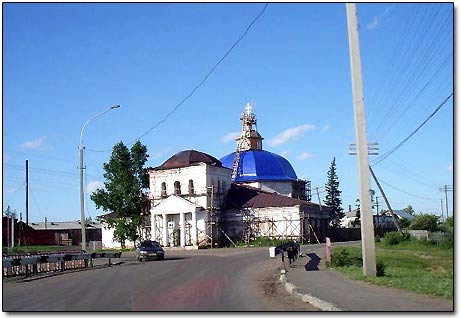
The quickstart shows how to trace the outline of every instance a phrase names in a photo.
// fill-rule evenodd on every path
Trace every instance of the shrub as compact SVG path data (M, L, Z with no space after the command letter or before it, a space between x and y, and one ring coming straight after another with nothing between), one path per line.
M394 232L389 232L384 235L383 240L384 244L387 245L396 245L403 241L406 241L410 239L410 237L409 233L400 234L399 232L393 231Z
M412 229L419 230L429 230L427 231L433 232L437 231L439 226L439 216L428 214L420 214L422 215L417 215L411 222L410 228Z
M333 251L332 255L331 256L331 262L333 267L339 267L358 266L362 266L362 258L360 257L354 257L349 254L349 252L344 249L342 249L338 251L340 252Z
M382 261L378 261L376 264L376 273L377 277L381 277L385 276L385 270L386 266Z

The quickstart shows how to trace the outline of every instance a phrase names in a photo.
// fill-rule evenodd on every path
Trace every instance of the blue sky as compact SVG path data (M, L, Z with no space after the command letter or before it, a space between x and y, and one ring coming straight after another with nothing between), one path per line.
M148 166L156 166L181 150L196 149L220 158L235 150L235 142L230 137L240 130L239 115L248 101L254 103L264 149L283 155L291 162L299 178L311 180L313 188L318 187L322 198L328 167L335 156L344 210L354 205L358 194L356 158L348 154L349 144L355 141L345 4L271 4L246 35L200 87L162 124L145 134L169 113L186 97L230 48L264 7L263 3L193 4L155 3L133 4L47 4L3 3L3 207L8 205L25 215L25 160L29 159L29 221L53 221L76 220L80 218L78 151L80 131L86 120L115 103L122 106L90 122L84 133L85 157L85 182L89 191L104 182L102 164L108 161L113 145L121 140L127 145L140 136L150 155ZM381 156L392 149L413 132L453 91L453 13L451 4L369 4L357 4L368 140L379 143ZM453 99L451 98L430 120L399 149L373 167L394 209L400 209L410 204L417 212L441 214L442 185L453 185ZM94 217L104 212L96 210L87 193L87 215ZM448 198L450 216L453 208L453 196L450 191ZM372 180L372 188L379 191Z

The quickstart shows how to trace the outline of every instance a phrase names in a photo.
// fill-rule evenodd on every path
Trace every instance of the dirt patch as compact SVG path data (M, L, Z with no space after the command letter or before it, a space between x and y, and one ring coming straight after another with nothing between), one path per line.
M319 309L311 305L296 298L287 292L279 280L280 267L271 265L273 266L264 266L258 273L255 278L256 279L258 288L272 308L273 311L319 311Z
M433 272L444 273L448 272L447 271L446 269L441 266L434 265L428 268L428 269Z

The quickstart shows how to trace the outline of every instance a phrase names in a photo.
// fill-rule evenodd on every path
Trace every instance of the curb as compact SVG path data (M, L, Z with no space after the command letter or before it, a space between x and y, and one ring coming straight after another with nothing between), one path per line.
M314 306L324 311L344 311L344 310L331 303L325 301L309 294L302 294L298 292L298 288L287 280L284 269L282 270L280 276L280 281L285 288L288 293L292 295L296 298L302 301L309 303Z

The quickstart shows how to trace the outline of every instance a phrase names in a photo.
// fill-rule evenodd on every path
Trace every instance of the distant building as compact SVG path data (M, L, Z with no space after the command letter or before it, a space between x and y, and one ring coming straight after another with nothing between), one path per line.
M379 216L374 215L374 220L375 226L377 226L380 228L396 228L392 217L392 213L388 210L384 210L379 213ZM393 210L393 211L395 215L398 220L406 219L411 222L414 218L414 216L402 210Z
M29 227L26 226L25 222L18 222L18 228L25 236L20 235L18 239L22 239L21 245L47 245L70 246L77 246L81 245L81 225L80 221L68 221L64 222L29 222ZM101 248L102 235L101 228L101 224L94 222L89 222L86 226L85 232L88 249L97 249Z

